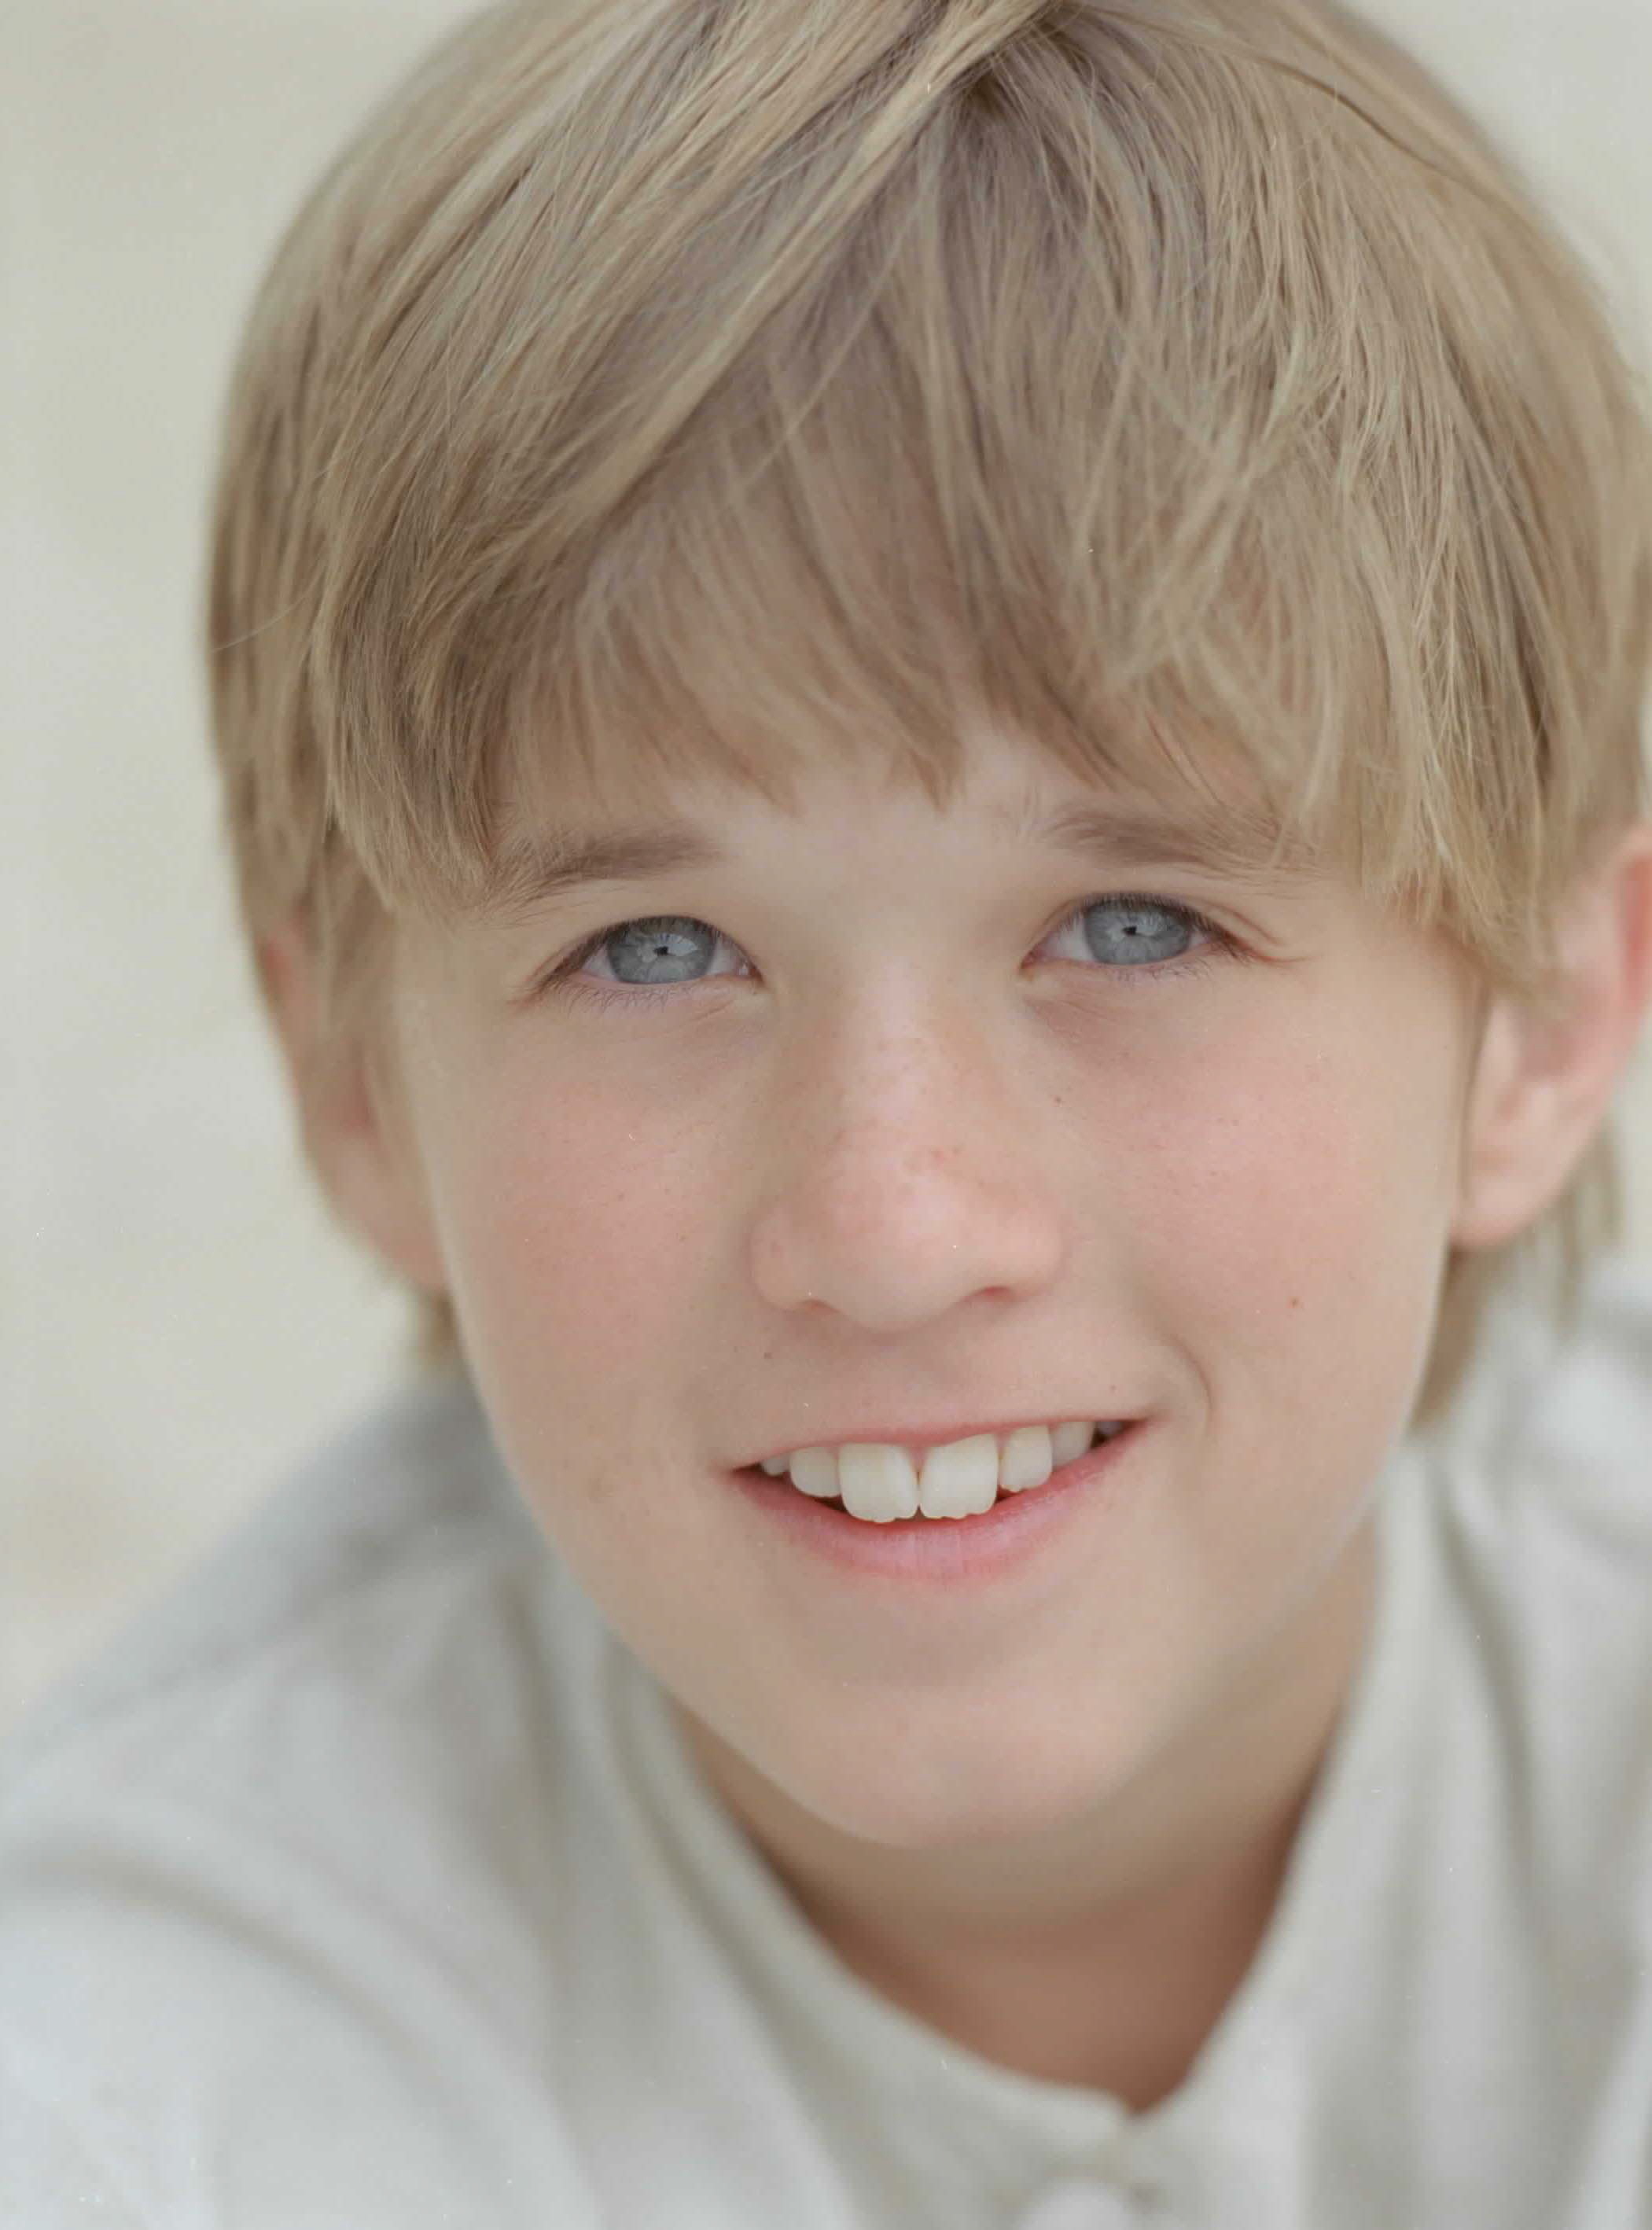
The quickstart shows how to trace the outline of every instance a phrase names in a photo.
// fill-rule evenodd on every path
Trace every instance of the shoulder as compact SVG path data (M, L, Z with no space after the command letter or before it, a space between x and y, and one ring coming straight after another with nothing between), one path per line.
M190 1823L170 1859L184 1873L222 1838L255 1840L390 1894L400 1866L438 1865L448 1822L459 1865L490 1798L556 1747L549 1647L572 1648L579 1621L546 1613L570 1583L508 1479L468 1382L454 1376L398 1389L302 1461L208 1556L144 1608L106 1649L49 1695L0 1746L0 1891L16 1880L28 1848L87 1849L124 1835L165 1836L163 1822Z
M1424 1498L1452 1625L1511 1774L1527 1828L1591 1894L1608 1892L1652 1914L1652 1879L1624 1878L1626 1820L1633 1814L1652 1834L1652 1266L1617 1256L1597 1266L1585 1283L1575 1325L1564 1336L1526 1305L1504 1311L1455 1432L1431 1448Z
M544 2027L528 1989L537 1932L555 1922L557 1734L539 1595L557 1569L500 1463L469 1387L451 1379L398 1391L299 1466L226 1541L38 1709L0 1749L0 2170L28 2198L16 2219L51 2230L82 2221L218 2223L218 2169L257 2188L247 2220L348 2220L365 2230L519 2218L500 2206L496 2179L513 2169L542 2219L584 2222L584 2200L530 2040ZM92 2193L107 2193L104 2214L74 2211Z
M143 1605L105 1647L46 1694L0 1745L0 1785L13 1793L35 1771L56 1766L76 1750L171 1708L187 1712L193 1699L258 1676L276 1655L288 1661L320 1648L342 1615L429 1577L496 1557L526 1518L510 1494L474 1396L462 1376L448 1375L389 1389L376 1405L315 1447L272 1486L245 1518L180 1577Z
M0 2033L0 2225L29 2226L29 2230L158 2230L163 2218L145 2206L142 2195L132 2193L120 2170L100 2157L96 2147L56 2112L48 2093L30 2079L30 2072Z
M1507 1305L1493 1327L1488 1355L1469 1389L1458 1432L1447 1445L1475 1473L1512 1528L1615 1547L1612 1569L1652 1556L1652 1264L1619 1254L1598 1263L1583 1285L1575 1324L1562 1331L1523 1302Z

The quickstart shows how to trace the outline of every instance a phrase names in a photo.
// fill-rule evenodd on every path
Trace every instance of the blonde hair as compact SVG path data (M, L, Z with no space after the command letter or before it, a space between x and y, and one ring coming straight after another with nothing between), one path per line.
M1565 893L1648 799L1640 729L1652 648L1652 440L1643 399L1597 290L1477 126L1401 49L1342 8L1283 0L543 0L491 8L442 45L366 124L292 224L255 305L230 394L213 525L208 622L212 719L240 901L250 946L295 916L313 948L334 1048L372 1040L397 912L462 912L501 876L500 802L519 786L601 788L607 770L735 778L778 803L814 753L867 753L947 806L961 776L966 709L986 708L1074 774L1194 797L1218 759L1242 769L1274 825L1345 864L1365 890L1455 941L1486 989L1547 997ZM1593 1251L1622 1235L1622 1191L1609 1127L1557 1204L1516 1241L1444 1265L1435 1347L1416 1422L1444 1414L1494 1295L1544 1260L1564 1317ZM416 1353L431 1365L461 1359L449 1304L422 1295Z

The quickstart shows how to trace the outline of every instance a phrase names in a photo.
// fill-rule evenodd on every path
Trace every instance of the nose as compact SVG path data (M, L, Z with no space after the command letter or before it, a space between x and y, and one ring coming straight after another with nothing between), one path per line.
M762 1298L774 1309L828 1308L868 1331L891 1335L910 1331L977 1295L1029 1295L1055 1278L1063 1247L1060 1175L1051 1155L1040 1153L1031 1087L1015 1075L1014 1047L991 1044L979 1023L956 1015L872 1034L858 1049L848 1028L816 1050L767 1134L778 1142L773 1175L751 1231L752 1273Z

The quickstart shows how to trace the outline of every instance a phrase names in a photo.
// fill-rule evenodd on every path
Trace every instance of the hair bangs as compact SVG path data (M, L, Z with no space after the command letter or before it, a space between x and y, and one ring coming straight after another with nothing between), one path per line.
M400 618L341 599L333 633L342 693L362 674L361 643L390 638L402 686L384 705L405 780L339 791L350 838L386 899L462 907L492 870L506 801L706 777L745 783L779 802L816 753L887 765L944 808L955 793L972 725L1000 721L1078 780L1127 787L1216 817L1246 802L1282 839L1352 864L1368 886L1428 916L1447 904L1456 838L1434 753L1383 747L1397 728L1427 738L1449 708L1426 699L1408 595L1423 480L1441 486L1448 429L1384 422L1399 373L1350 315L1314 319L1316 271L1358 251L1349 203L1313 186L1302 136L1267 129L1280 85L1224 63L1227 106L1184 64L1191 191L1166 203L1124 75L1152 71L1162 112L1177 90L1163 55L1120 35L1108 57L1103 132L1071 111L1097 94L1095 56L1080 74L1052 35L1004 49L918 132L906 164L701 391L662 412L656 327L690 364L713 354L732 244L690 243L669 284L670 317L650 299L594 366L610 440L584 483L550 487L535 461L565 454L553 325L516 350L511 389L527 400L493 418L495 448L449 475L463 499L430 528L429 576L399 581ZM1383 446L1399 489L1406 548L1384 530ZM785 191L807 206L807 163L794 153ZM390 743L362 742L359 764L383 770ZM1326 236L1300 242L1305 208Z

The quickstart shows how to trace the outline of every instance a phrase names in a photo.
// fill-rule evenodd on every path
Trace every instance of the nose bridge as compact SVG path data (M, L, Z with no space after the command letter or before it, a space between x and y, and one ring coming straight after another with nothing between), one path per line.
M927 995L847 1013L816 1035L795 1072L794 1093L774 1131L778 1155L752 1236L754 1276L772 1306L827 1305L857 1321L889 1331L939 1313L978 1291L1031 1287L1054 1273L1062 1242L1056 1205L1029 1131L1028 1090L1016 1079L1014 1051L956 998L940 1002Z

